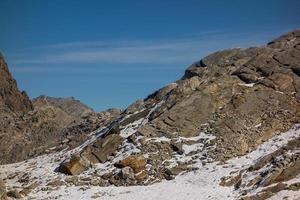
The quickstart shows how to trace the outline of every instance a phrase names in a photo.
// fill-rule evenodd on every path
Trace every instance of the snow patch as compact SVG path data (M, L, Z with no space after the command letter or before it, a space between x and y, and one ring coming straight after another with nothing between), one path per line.
M251 83L247 84L243 83L241 83L237 85L248 87L252 87L256 84L255 83Z

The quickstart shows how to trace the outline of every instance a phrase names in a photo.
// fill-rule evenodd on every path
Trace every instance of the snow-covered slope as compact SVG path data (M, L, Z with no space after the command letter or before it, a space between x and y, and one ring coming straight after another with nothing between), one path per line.
M113 186L105 187L94 186L90 183L79 186L74 186L69 180L71 178L60 173L56 173L55 169L66 154L72 154L72 151L56 153L39 157L20 163L6 165L0 166L1 174L0 178L5 179L10 187L16 189L28 186L33 188L31 192L23 199L68 199L72 200L77 199L108 199L121 200L130 199L134 200L171 199L175 200L188 199L194 200L209 199L237 199L240 195L240 189L235 189L233 185L228 187L220 185L222 178L236 172L248 168L255 163L261 158L274 152L285 145L290 141L294 140L300 137L300 126L295 126L290 130L275 137L263 143L254 151L242 157L236 158L229 160L225 163L213 162L209 162L205 164L200 159L192 165L200 169L178 175L174 180L167 181L167 180L147 186L140 186L118 187ZM271 198L274 199L280 199L287 196L291 199L296 199L300 198L300 191L282 190ZM103 166L99 165L89 170L90 171L80 175L81 179L91 179L91 171L96 171ZM248 192L248 196L255 194L264 189L259 187ZM293 179L288 181L287 184L291 184L296 182L300 183L300 177L299 175ZM203 138L212 139L209 135L202 133L198 137ZM202 145L199 144L192 147L197 148ZM186 139L195 140L195 138L184 138ZM189 147L188 151L194 150Z

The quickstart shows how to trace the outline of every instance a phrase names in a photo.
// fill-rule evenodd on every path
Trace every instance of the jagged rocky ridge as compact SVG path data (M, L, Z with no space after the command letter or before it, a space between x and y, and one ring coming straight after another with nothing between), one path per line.
M32 101L28 98L26 92L20 92L17 87L16 81L12 77L2 55L0 57L0 164L18 162L39 155L67 148L73 148L77 146L87 139L87 134L110 122L122 112L117 109L110 109L101 113L96 113L85 105L73 98L56 98L44 96L40 96Z
M300 61L299 40L299 30L281 37L262 47L243 49L231 49L217 52L192 65L187 69L183 78L157 91L144 100L139 101L131 105L119 119L110 126L106 133L101 132L101 136L94 143L90 144L81 151L79 157L89 162L95 163L99 162L103 163L108 160L102 158L103 151L97 146L106 140L119 144L129 143L141 154L146 154L154 169L157 178L164 178L164 169L171 165L180 163L169 163L165 161L173 158L174 154L183 155L183 145L190 145L194 142L184 142L178 138L198 137L200 132L213 135L215 139L212 145L217 145L207 155L214 160L224 161L230 158L243 155L253 150L264 141L271 138L275 134L286 130L299 121L299 99L300 82L298 70ZM116 145L111 151L103 154L108 157L121 146ZM133 131L127 131L130 127Z
M63 98L56 98L43 95L40 96L32 100L33 104L35 108L47 107L51 107L51 106L60 108L61 109L76 120L77 119L78 120L83 117L85 117L94 112L93 110L73 97Z
M25 181L19 182L25 189L29 187L37 173L44 170L39 168L43 162L51 163L43 168L53 171L42 180L42 186L30 188L37 193L53 188L76 186L111 186L148 185L165 179L169 180L192 171L200 176L207 171L207 176L213 176L220 187L230 188L228 196L217 195L222 198L265 199L275 195L282 191L298 191L299 197L299 147L299 124L300 98L299 94L300 86L299 70L300 64L300 30L296 30L278 38L266 45L259 47L244 49L232 49L216 52L195 63L188 68L181 79L149 95L146 99L137 101L127 108L118 118L90 134L85 142L71 151L65 150L55 154L51 154L50 161L43 157L28 167L33 169L25 174L17 170L8 174L7 181L13 183L25 177ZM221 169L222 175L218 174Z

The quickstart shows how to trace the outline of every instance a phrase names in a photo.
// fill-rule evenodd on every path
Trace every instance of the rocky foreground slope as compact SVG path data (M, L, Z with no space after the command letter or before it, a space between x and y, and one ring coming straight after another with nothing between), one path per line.
M300 130L299 126L300 110L300 30L295 30L276 39L264 46L241 49L237 48L216 52L191 65L181 79L149 95L146 99L135 102L110 123L103 124L95 131L85 135L86 141L72 150L66 149L20 163L2 166L1 173L9 188L11 196L16 196L32 199L86 199L103 197L105 199L218 199L263 199L272 198L277 199L288 198L295 199L300 198ZM133 186L116 188L112 186ZM134 187L134 185L145 185L142 187Z

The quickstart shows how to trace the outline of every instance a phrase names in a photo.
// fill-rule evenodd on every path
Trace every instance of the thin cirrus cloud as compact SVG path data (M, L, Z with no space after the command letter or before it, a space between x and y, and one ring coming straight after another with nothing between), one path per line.
M102 64L153 64L157 65L180 64L189 64L197 60L211 52L219 49L237 47L245 47L249 45L255 45L267 41L266 34L240 33L239 34L233 33L219 32L215 32L209 32L200 34L196 34L180 38L176 38L171 40L132 40L110 41L81 41L48 45L37 47L33 47L28 51L20 52L10 56L10 61L14 66L14 71L29 72L37 72L63 70L67 65L62 66L62 64L85 63L97 64L98 67ZM48 68L44 67L42 68L38 67L46 64L53 64Z

